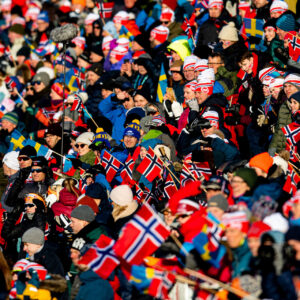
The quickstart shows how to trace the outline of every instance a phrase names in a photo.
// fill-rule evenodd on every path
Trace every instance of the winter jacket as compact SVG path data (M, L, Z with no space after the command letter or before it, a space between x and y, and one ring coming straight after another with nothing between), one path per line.
M94 83L96 84L91 85L86 88L86 91L88 95L88 99L85 103L85 106L87 110L92 116L96 117L99 113L99 103L101 102L102 98L102 92L101 78L100 78Z
M269 152L274 155L276 153L274 152L279 153L280 151L285 149L286 139L281 129L282 128L292 122L291 114L291 110L289 108L286 101L281 106L279 110L278 116L278 120L275 128L275 132L272 138L271 142L269 146Z
M6 204L8 194L14 184L14 183L19 176L19 172L18 172L14 174L13 175L8 177L8 182L3 193L1 197L1 201L2 209L3 207L6 211L11 212L13 210L13 206L10 206Z
M93 151L90 150L89 152L84 155L80 157L79 158L81 162L85 164L91 166L95 165L95 161L96 157ZM74 173L74 178L79 179L80 177L80 170L76 170L75 175ZM90 168L87 165L87 167L86 169Z
M242 245L237 248L231 249L233 256L232 267L233 271L232 278L239 277L242 273L242 272L250 270L250 267L251 253L248 247L247 241L245 240L242 244Z
M267 53L271 56L273 61L279 63L279 64L282 68L284 65L284 63L275 55L275 51L273 51L277 48L284 48L283 41L279 40L277 36L277 34L274 39L270 42L265 42L265 44L267 47L266 53Z
M232 72L227 70L225 67L221 66L222 67L219 67L215 76L216 81L220 83L223 86L224 90L224 95L226 98L234 93L237 87L237 72L235 71Z
M167 41L170 42L176 37L180 35L183 35L184 33L184 32L182 28L180 23L176 22L172 22L168 27L169 31L169 33Z
M79 276L81 283L78 294L77 295L75 299L78 300L95 300L95 299L99 300L103 299L104 300L113 300L114 298L114 292L109 282L108 281L103 279L91 270L89 270L79 274Z

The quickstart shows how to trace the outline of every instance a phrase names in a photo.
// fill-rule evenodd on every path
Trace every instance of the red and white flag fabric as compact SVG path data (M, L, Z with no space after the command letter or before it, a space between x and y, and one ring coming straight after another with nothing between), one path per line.
M286 142L286 148L290 153L290 157L291 161L296 162L298 161L298 159L295 154L298 153L298 149L297 145L300 140L300 126L298 123L294 122L292 123L287 125L282 128L281 129L285 136L287 141Z
M120 174L123 180L123 183L129 183L133 180L132 175L133 169L135 164L133 159L132 159L130 155L125 162L123 168L123 169Z
M141 173L148 180L151 182L157 177L161 175L160 174L163 168L163 163L160 158L158 158L151 147L150 146L145 157L137 168L137 171Z
M122 229L120 237L116 242L113 248L116 254L121 257L130 264L138 264L142 263L144 258L152 254L163 243L170 233L170 229L154 211L148 203L144 203L143 205L134 216Z
M177 188L173 179L172 178L171 174L168 174L167 178L166 179L164 187L163 196L168 199L169 199L177 192Z
M82 100L80 96L76 94L73 95L74 99L71 109L69 110L72 111L81 111L83 108L84 107L83 104Z
M287 178L283 187L283 190L290 194L295 195L298 189L297 186L300 181L300 177L293 169L289 164L288 169L288 174Z
M77 263L89 266L96 274L103 279L107 279L114 269L118 266L120 262L114 252L113 248L115 241L108 237L102 234L99 238L91 247L82 257Z
M200 180L203 176L205 180L207 180L211 177L212 173L210 168L208 162L198 162L196 163L184 163L180 177L181 186L183 187L189 183L190 182L192 182L196 180Z
M102 159L102 165L104 168L106 172L106 178L108 182L111 182L119 170L122 163L118 160L115 157L105 150Z
M96 0L96 5L99 11L100 17L103 18L110 18L112 17L112 13L114 6L114 2L105 2L107 3L101 2L97 2Z

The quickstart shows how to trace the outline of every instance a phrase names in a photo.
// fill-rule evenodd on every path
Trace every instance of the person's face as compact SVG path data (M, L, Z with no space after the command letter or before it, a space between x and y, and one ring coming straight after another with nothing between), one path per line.
M271 28L268 28L268 27L264 29L265 37L268 42L272 41L275 38L276 34L275 30Z
M33 214L35 213L37 208L36 205L35 205L32 203L25 203L25 212L28 214Z
M38 20L36 21L37 29L39 32L43 32L49 27L49 23L45 23L47 22L40 20Z
M112 91L104 89L101 90L102 98L104 99L108 97L108 96L112 94Z
M293 203L291 210L293 214L293 218L295 219L299 219L300 217L300 203L295 203L294 205Z
M203 103L209 96L208 94L201 91L196 91L195 93L195 97L197 100L199 105Z
M82 156L86 154L90 151L90 147L89 149L88 145L81 143L76 143L76 148L77 146L79 156Z
M267 173L265 172L261 169L257 167L252 167L255 171L257 175L257 176L266 178L267 177Z
M146 107L144 106L148 103L147 99L146 99L141 95L137 94L136 96L135 94L134 101L134 106L137 107L143 107L141 108Z
M127 9L129 9L133 8L137 0L124 0L124 4Z
M214 128L212 127L208 128L205 128L201 129L201 134L202 132L203 137L206 137L214 133Z
M122 99L122 104L125 109L128 110L134 107L135 103L136 102L134 102L132 97L129 97L127 98L123 100Z
M51 90L50 94L51 100L62 100L62 97L58 94L52 89Z
M253 57L251 57L251 58L243 60L240 64L241 69L248 74L250 74L254 71L252 71L253 65Z
M161 25L165 27L168 27L171 23L171 21L166 19L162 19L161 21Z
M135 52L143 49L136 41L132 41L132 47L131 48L133 52Z
M54 148L54 147L61 138L62 137L60 137L56 135L51 134L47 134L45 138L45 140L47 144L51 149Z
M187 69L183 71L185 79L188 81L190 81L194 80L195 76L194 69Z
M13 131L16 127L16 125L7 120L2 120L2 128L8 131L9 133Z
M227 239L227 242L230 248L237 248L240 246L241 242L244 237L244 233L240 230L237 228L227 228L225 232L225 235Z
M90 64L86 61L83 59L79 57L78 60L77 64L80 69L84 69L85 70L89 68L90 66ZM92 72L92 73L96 74L93 72Z
M138 67L138 72L143 76L147 74L147 71L145 67L140 65Z
M265 97L269 97L267 96L271 95L270 89L268 85L263 85L263 93Z
M184 99L187 100L191 100L195 98L195 94L190 88L186 87L184 87Z
M181 225L185 224L190 218L190 215L181 215L177 217L178 223Z
M208 66L209 68L213 68L215 74L216 74L218 69L220 66L224 66L225 65L221 62L221 58L216 56L217 57L210 57L209 55L208 60Z
M46 176L42 168L38 166L33 166L31 170L32 176L34 182L40 182L44 181Z
M84 26L86 34L88 35L93 33L93 25L91 24L85 24Z
M145 158L147 153L147 149L145 147L141 147L140 151L140 155L141 159L144 159Z
M292 113L293 113L300 109L300 107L299 102L292 98L291 101L291 107Z
M132 148L136 146L138 142L137 138L132 136L124 136L124 144L126 148Z
M40 81L37 81L33 82L33 85L36 93L38 93L45 89L45 87L46 87L44 83Z
M234 42L232 41L224 40L220 40L220 41L222 44L222 48L225 49L229 48L230 46L234 44Z
M268 4L268 0L254 0L253 3L254 5L257 9L263 7Z
M296 252L296 257L295 255L296 260L300 260L300 241L294 240L289 240L288 243Z
M207 207L207 212L212 214L217 220L221 220L224 213L225 212L221 209L217 207L209 207L208 209Z
M217 18L221 15L222 11L222 9L217 7L215 7L207 9L209 10L209 14L210 18Z
M173 61L180 60L181 60L181 57L179 56L180 55L175 52L176 51L171 51L171 54Z
M34 254L38 252L38 251L41 247L41 245L38 245L30 243L24 243L23 249L29 256L33 256Z
M285 36L287 32L277 27L277 35L280 41L281 39L283 41Z
M278 99L279 94L281 90L281 88L279 87L275 87L271 89L271 94L273 98Z
M94 63L100 62L103 58L104 57L93 52L91 52L90 57L91 62Z
M168 210L165 210L163 214L164 214L164 220L167 225L170 226L173 222L175 218L175 217L176 216L172 215L171 210L167 209Z
M100 78L100 76L93 72L92 71L88 71L86 74L86 78L89 84L90 85L94 85L99 78Z
M73 248L71 248L70 251L70 257L74 265L78 265L77 264L80 258L80 251Z
M248 246L253 256L256 257L258 254L258 250L261 244L260 242L260 238L255 237L251 237L249 238L248 239Z
M249 187L246 183L242 178L238 176L234 176L231 182L232 189L233 195L233 197L238 197L244 194L251 189Z
M87 221L76 219L78 218L71 217L71 223L70 225L72 229L74 234L76 234L85 227L88 223L89 222L85 222Z
M288 99L289 97L290 99L290 96L298 91L297 87L292 84L288 83L285 83L284 86L284 91Z
M276 19L280 17L282 13L280 12L272 11L271 13L270 11L270 16L272 19Z
M32 162L32 160L28 157L24 155L22 155L18 157L19 165L21 169L31 166Z
M172 79L177 82L182 80L183 78L183 77L180 71L180 67L176 68L173 68L171 69Z

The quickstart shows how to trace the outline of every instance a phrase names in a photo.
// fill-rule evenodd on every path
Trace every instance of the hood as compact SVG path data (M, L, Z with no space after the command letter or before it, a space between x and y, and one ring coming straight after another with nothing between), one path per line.
M181 39L183 40L177 40L171 43L167 48L167 49L175 51L180 57L183 62L184 60L187 56L191 55L191 50L189 46L189 44L187 40Z

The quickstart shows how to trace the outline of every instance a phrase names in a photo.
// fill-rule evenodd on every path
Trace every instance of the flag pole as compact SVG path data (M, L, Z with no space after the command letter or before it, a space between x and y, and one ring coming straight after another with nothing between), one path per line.
M83 105L83 109L87 114L93 122L96 127L99 128L98 124L97 124L90 114L84 106Z

